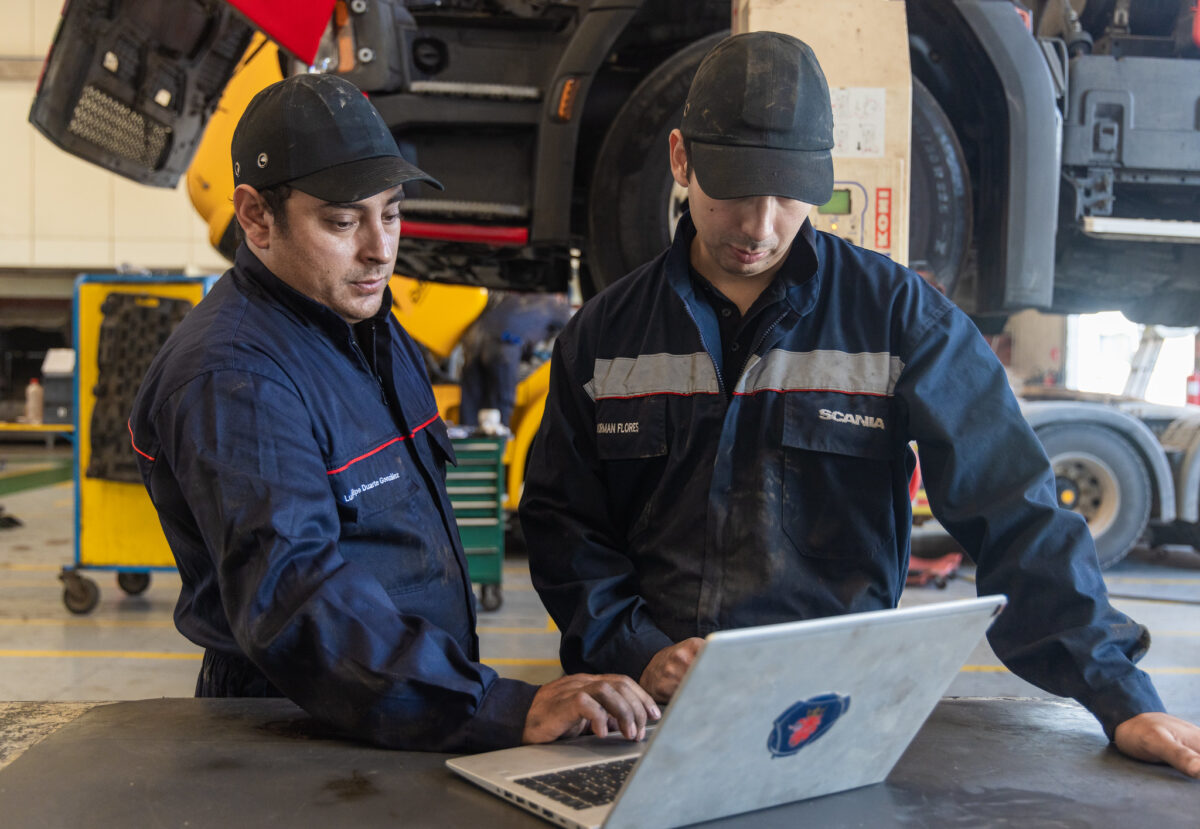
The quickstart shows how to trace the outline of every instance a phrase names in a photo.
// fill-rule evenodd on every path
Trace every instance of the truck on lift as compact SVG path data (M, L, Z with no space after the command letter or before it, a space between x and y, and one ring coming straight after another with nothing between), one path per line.
M258 27L283 47L280 71L337 71L368 93L407 155L446 184L444 196L415 185L407 195L398 271L416 279L520 290L564 290L575 274L586 297L662 250L685 203L667 167L666 135L679 121L688 85L702 56L729 31L730 0L306 0L277 8L260 0L73 0L67 4L30 117L35 126L65 150L143 183L173 187L188 168L208 120ZM1187 0L906 0L912 115L908 263L970 313L985 333L993 333L1010 313L1029 307L1064 314L1120 309L1133 322L1179 326L1200 325L1200 18ZM1134 413L1090 401L1027 401L1025 411L1055 465L1062 504L1085 514L1105 564L1115 563L1143 537L1192 543L1200 526L1200 418L1184 413L1158 433ZM226 253L232 249L231 212L210 215L212 238ZM854 214L864 228L877 226L877 198Z

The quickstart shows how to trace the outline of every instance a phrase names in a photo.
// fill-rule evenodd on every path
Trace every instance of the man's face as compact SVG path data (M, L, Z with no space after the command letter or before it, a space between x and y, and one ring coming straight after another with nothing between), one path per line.
M270 232L269 247L258 252L264 264L277 276L294 289L329 308L351 324L370 318L378 312L384 291L393 272L401 223L398 203L404 197L401 185L366 199L351 203L331 203L295 190L283 205L288 214L286 231L273 224Z
M693 171L688 175L686 154L683 149L681 137L676 130L672 135L671 148L672 171L678 184L688 187L688 204L697 233L692 248L692 266L711 281L718 282L734 279L769 278L776 272L786 258L793 240L812 209L812 205L797 200L773 196L756 196L733 199L715 199L704 193Z

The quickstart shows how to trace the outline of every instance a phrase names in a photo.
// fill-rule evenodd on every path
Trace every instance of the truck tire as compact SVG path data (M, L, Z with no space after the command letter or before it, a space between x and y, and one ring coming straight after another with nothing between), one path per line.
M1092 424L1081 423L1043 428L1037 432L1054 470L1060 505L1082 515L1087 522L1096 546L1101 568L1107 568L1123 559L1139 540L1147 528L1151 504L1151 486L1148 472L1137 451L1114 431Z
M668 58L646 76L626 101L610 125L598 154L589 190L588 219L588 253L592 290L597 291L659 254L669 242L674 227L667 221L673 183L668 157L668 134L680 124L688 89L702 58L730 33L721 31L697 40Z
M695 42L671 56L648 75L633 92L611 124L598 154L589 191L588 220L588 271L594 293L659 254L669 244L678 215L682 212L686 191L674 184L669 167L667 135L679 124L688 89L702 57L728 34L720 31ZM972 199L968 167L951 123L931 93L913 77L913 163L910 224L910 263L951 298L967 257L971 239Z
M934 97L915 76L912 82L912 168L910 202L909 265L952 299L964 267L971 242L972 220L972 197L969 172L963 152L950 121Z

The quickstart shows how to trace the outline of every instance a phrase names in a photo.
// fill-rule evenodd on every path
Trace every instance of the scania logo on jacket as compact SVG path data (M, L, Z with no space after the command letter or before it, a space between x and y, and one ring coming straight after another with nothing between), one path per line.
M782 757L794 754L826 733L840 716L849 708L850 697L834 693L829 693L796 702L776 718L768 742L768 749L773 757Z
M849 413L821 408L818 413L821 420L828 420L836 422L876 429L885 430L886 426L883 419L878 417Z

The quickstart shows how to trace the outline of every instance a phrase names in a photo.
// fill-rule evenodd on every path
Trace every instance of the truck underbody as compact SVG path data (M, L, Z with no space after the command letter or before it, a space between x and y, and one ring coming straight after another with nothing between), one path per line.
M986 327L1025 307L1064 314L1118 309L1135 322L1190 326L1200 323L1200 31L1191 0L1038 0L1027 7L1009 0L906 0L913 91L909 263ZM685 196L671 184L666 136L679 122L688 85L702 56L729 31L729 0L340 0L312 64L347 76L369 94L407 155L446 184L444 194L415 186L407 195L397 271L416 278L524 290L563 291L575 272L588 296L664 249ZM199 136L253 34L232 0L159 0L130 4L79 0L69 5L31 115L36 126L66 150L141 182L172 187L187 168ZM1064 499L1091 492L1095 535L1115 528L1104 545L1106 560L1117 560L1151 527L1163 538L1200 538L1200 418L1187 414L1157 437L1135 416L1093 401L1033 405L1028 415L1059 469ZM1117 502L1094 495L1103 478ZM1145 485L1120 490L1126 473Z
M1118 308L1138 322L1187 325L1200 318L1200 136L1195 117L1200 68L1194 12L1187 0L1037 0L1028 11L1011 0L907 0L914 94L910 263L978 318L1034 307L1063 314ZM667 168L666 133L676 125L691 76L703 53L728 30L729 0L356 0L339 4L315 62L348 77L370 94L407 154L446 183L445 194L413 189L405 209L407 229L398 269L418 278L528 290L562 290L577 263L588 295L657 253L666 245L680 205ZM250 26L222 0L161 0L116 13L105 3L82 4L61 36L77 65L64 70L69 58L47 61L55 107L35 108L33 121L62 146L140 181L171 186L184 169L204 121L248 38ZM68 122L86 93L125 132L159 139L150 149L104 140L90 149ZM200 91L163 98L163 75Z

